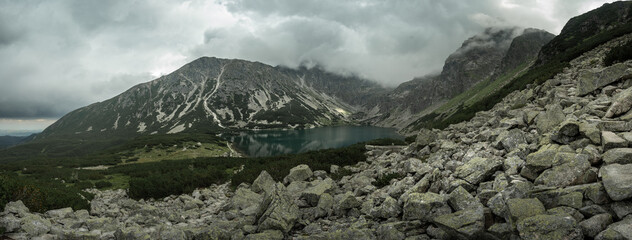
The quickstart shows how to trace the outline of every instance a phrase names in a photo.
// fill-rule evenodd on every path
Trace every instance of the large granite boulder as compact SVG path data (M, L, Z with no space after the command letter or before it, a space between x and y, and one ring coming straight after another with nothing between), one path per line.
M299 210L292 199L290 197L285 188L281 183L277 183L270 193L266 193L260 206L259 212L257 215L258 231L261 232L265 230L279 230L286 233L293 227L299 216Z
M627 199L632 197L632 164L621 165L619 164L612 164L604 166L600 169L600 174L602 178L604 187L609 196L612 200L619 201Z
M605 117L610 118L619 116L629 111L632 106L632 88L627 88L621 92L616 95L614 100L612 104L607 111L605 115Z
M527 240L557 239L579 240L583 239L583 235L581 229L578 227L575 219L569 216L555 215L538 215L529 217L517 222L517 229L522 239Z
M583 96L618 80L622 77L626 75L632 74L632 67L623 63L618 63L606 68L599 71L589 70L584 70L580 72L578 79L577 91L579 96Z
M597 240L613 240L628 239L632 239L632 216L629 216L624 219L618 222L609 225L607 229L599 233L595 238Z
M447 214L451 213L451 210L447 203L446 199L442 196L438 194L429 192L427 193L413 193L409 195L403 209L403 220L415 220L432 221L436 217Z
M304 164L302 164L290 169L290 173L285 177L283 181L287 184L291 183L295 181L304 181L308 179L313 176L313 173L309 166Z
M503 164L503 160L496 158L486 158L476 157L456 169L455 174L458 177L465 180L471 184L477 184L481 182L489 177L496 171L502 168Z
M476 209L463 210L454 213L443 215L434 218L433 222L449 234L457 238L469 239L473 239L477 234L481 233L484 229L484 212L482 208Z
M603 161L607 164L611 164L615 163L620 164L632 164L632 148L616 148L608 150L602 156Z
M250 187L250 189L256 193L269 192L273 189L276 183L272 177L267 171L263 170L256 179L255 179Z

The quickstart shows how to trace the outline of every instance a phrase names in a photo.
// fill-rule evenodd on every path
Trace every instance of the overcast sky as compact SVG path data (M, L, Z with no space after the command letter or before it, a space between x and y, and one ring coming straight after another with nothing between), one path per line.
M459 47L465 39L491 26L515 26L539 28L557 34L569 18L600 6L607 1L583 0L395 0L312 0L238 0L196 1L108 0L44 1L28 0L20 1L0 0L0 136L5 130L27 129L40 130L68 112L91 103L108 99L135 85L172 72L184 64L202 56L244 59L274 65L297 66L301 64L320 64L330 71L352 73L392 86L419 76L440 71L445 58Z

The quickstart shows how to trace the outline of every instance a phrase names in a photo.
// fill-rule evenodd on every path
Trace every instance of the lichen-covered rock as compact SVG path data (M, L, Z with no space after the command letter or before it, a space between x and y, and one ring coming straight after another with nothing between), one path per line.
M437 138L437 134L432 131L433 130L422 128L417 135L415 143L420 147L426 146L431 144L431 143L435 142Z
M600 145L601 143L601 132L598 127L594 124L590 124L585 122L580 122L579 125L579 130L581 134L589 139L593 144Z
M305 199L310 206L316 206L318 203L321 195L332 190L334 183L332 179L331 178L327 178L323 180L317 180L313 182L312 183L312 184L301 193L301 198Z
M287 184L291 183L295 181L303 181L308 179L313 176L313 173L309 166L304 164L302 164L290 169L290 173L285 177L283 181Z
M608 150L604 153L602 157L604 162L607 164L611 164L615 163L620 164L632 164L632 148L616 148Z
M483 208L473 209L458 211L450 214L442 215L437 217L432 221L436 224L449 234L453 236L459 236L466 239L471 239L477 234L484 230L484 219Z
M4 212L16 214L20 217L24 217L29 213L29 209L25 206L21 200L17 200L19 201L11 202L10 202L5 205Z
M598 234L607 228L607 226L613 223L613 220L611 215L606 213L602 214L596 215L590 218L579 223L579 225L581 228L584 235L593 238Z
M427 193L411 193L404 205L403 212L403 219L408 220L415 220L432 221L435 217L451 213L451 210L447 203L446 199L442 196L438 194L429 192Z
M381 224L381 225L377 227L376 232L377 238L380 239L399 240L403 240L406 238L406 234L400 231L397 227L397 223L388 223L384 224Z
M632 239L632 216L629 216L624 219L618 222L609 225L607 229L599 233L595 238L597 240L613 240L628 239Z
M473 196L468 192L463 187L459 186L449 194L449 198L448 201L450 205L453 209L457 211L483 208L483 204L481 203L479 199Z
M546 133L551 131L555 127L565 120L566 117L563 111L561 106L558 104L551 104L546 107L547 110L544 112L539 114L536 119L536 125L539 133Z
M621 165L619 164L612 164L604 166L600 169L600 174L602 178L604 187L605 187L606 191L612 200L619 201L627 199L632 197L632 164Z
M282 184L277 183L270 193L266 193L260 206L259 212L257 215L258 231L271 230L279 230L286 233L293 227L299 216L299 210L290 197Z
M629 66L623 63L618 63L606 68L599 71L589 70L585 70L581 71L578 77L577 90L579 96L583 96L620 79L622 76L631 74L632 70Z
M524 132L518 129L511 129L511 130L503 132L499 135L497 136L496 141L500 147L504 148L507 152L510 152L516 149L521 145L523 144L527 144L527 143Z
M37 236L48 233L50 231L52 224L49 219L45 219L37 215L33 214L28 214L23 218L21 219L22 229L24 231L30 236Z
M620 201L612 203L610 207L619 219L622 219L629 215L632 215L632 200L627 200L629 201Z
M534 183L537 185L541 185L557 187L562 187L586 183L582 181L584 176L591 166L589 161L584 158L578 158L573 161L556 166L550 169L545 170L543 173L538 176Z
M65 218L70 216L73 212L72 208L68 207L66 208L58 209L54 210L50 210L45 213L46 216L54 218Z
M507 213L506 220L510 223L515 227L516 223L521 220L533 216L543 214L545 213L545 209L543 204L539 200L535 198L527 199L521 199L515 198L517 199L509 199L506 201L507 205Z
M361 202L356 198L352 192L346 192L343 194L337 195L334 199L337 203L336 207L340 210L346 210L359 207L361 206Z
M614 100L612 104L607 111L605 115L605 117L610 118L619 116L629 111L632 106L632 88L627 88L621 92L616 95Z
M263 170L256 179L255 179L250 187L250 189L256 193L269 192L274 188L275 183L276 183L272 177L267 171Z
M284 237L283 232L282 232L278 230L267 230L260 233L252 234L248 235L243 239L246 240L280 240L284 239Z
M456 176L465 180L471 184L477 184L481 182L492 175L496 171L502 168L503 161L497 158L486 158L476 157L456 169L455 174Z
M401 207L397 200L391 197L386 197L382 203L378 206L372 209L370 213L373 217L386 219L398 217L401 213Z
M603 131L602 134L602 146L604 151L607 151L614 148L622 148L627 147L628 143L622 138L618 136L614 133L609 131Z
M551 140L557 143L564 144L569 144L574 141L579 137L580 133L579 127L579 123L575 121L571 120L567 120L563 122L562 122L559 127L555 130L551 136Z
M0 228L4 228L5 232L11 233L20 228L21 224L20 219L19 219L12 214L9 214L4 216L0 217Z
M258 205L261 201L262 200L262 196L261 195L251 191L250 189L244 188L239 188L235 191L235 195L231 198L230 204L231 208L238 210L245 209L250 207L254 205Z
M580 240L584 238L580 228L578 228L576 220L571 217L558 215L538 215L530 217L518 221L517 228L521 238L525 240L557 239Z
M358 239L375 240L376 236L374 235L372 230L368 229L345 228L343 229L338 229L319 234L315 235L307 236L299 236L294 239L301 240L343 240Z

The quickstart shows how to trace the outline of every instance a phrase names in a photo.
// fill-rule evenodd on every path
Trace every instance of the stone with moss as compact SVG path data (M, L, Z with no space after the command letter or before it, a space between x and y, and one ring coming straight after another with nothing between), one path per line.
M514 227L517 222L525 218L545 213L545 209L543 204L536 198L516 199L509 199L506 201L507 207L507 214L506 218L507 222L511 223Z
M463 238L470 239L484 230L484 216L482 207L478 209L474 209L466 210L459 211L449 214L439 216L434 218L433 222L443 229L449 234L455 237L459 238Z
M600 175L602 176L603 184L609 196L612 200L619 201L627 199L632 197L632 164L621 165L619 164L609 164L611 165L603 166L600 170Z
M448 205L446 199L442 196L435 193L430 192L426 193L413 193L409 195L407 200L403 208L403 219L408 220L415 220L432 221L435 217L451 213L451 209Z
M527 240L556 239L567 239L571 240L578 239L576 240L583 239L582 229L578 228L576 220L569 216L553 215L542 215L537 215L520 220L517 224L517 229L522 239Z
M477 184L483 181L492 175L496 171L502 168L503 164L503 160L496 158L486 158L476 157L456 169L455 174L458 177L465 180L471 184Z

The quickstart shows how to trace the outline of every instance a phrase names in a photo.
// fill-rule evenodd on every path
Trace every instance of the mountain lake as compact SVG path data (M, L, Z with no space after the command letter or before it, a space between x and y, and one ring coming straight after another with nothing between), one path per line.
M321 127L309 129L292 130L263 130L242 132L232 135L225 136L228 140L232 141L235 147L250 157L257 157L272 156L284 154L299 153L315 150L344 147L360 142L383 138L388 138L403 139L404 137L397 133L396 129L368 126L334 126L330 127Z

